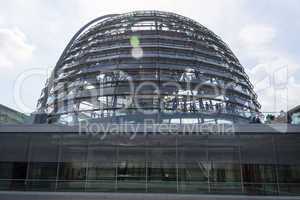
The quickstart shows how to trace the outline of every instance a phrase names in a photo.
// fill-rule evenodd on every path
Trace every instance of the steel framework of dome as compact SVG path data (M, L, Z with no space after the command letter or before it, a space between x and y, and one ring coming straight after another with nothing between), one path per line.
M51 76L48 80L39 100L37 111L46 113L48 123L54 123L59 122L75 124L82 120L94 120L98 122L119 123L137 123L151 121L155 123L205 123L248 122L250 117L259 112L260 106L255 93L247 75L238 60L229 48L216 34L193 20L173 13L154 11L138 11L122 14L107 15L96 19L86 25L76 33L67 46L59 59Z

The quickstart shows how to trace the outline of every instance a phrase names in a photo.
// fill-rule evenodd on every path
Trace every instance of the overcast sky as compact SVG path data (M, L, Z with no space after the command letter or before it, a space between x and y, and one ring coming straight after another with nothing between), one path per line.
M300 90L300 1L296 0L160 0L122 0L118 1L112 0L11 0L1 2L0 13L0 103L14 108L24 112L34 111L41 90L45 83L47 77L46 73L54 66L64 48L73 35L86 23L95 18L106 14L121 13L136 10L158 10L174 12L193 19L204 25L216 33L228 44L247 71L255 87L262 105L262 110L267 112L285 110L290 107L300 104L299 96Z

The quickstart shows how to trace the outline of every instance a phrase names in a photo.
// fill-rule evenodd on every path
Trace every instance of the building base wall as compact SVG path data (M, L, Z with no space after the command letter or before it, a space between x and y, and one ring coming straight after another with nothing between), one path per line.
M300 200L300 197L282 196L245 196L223 195L192 195L182 194L184 195L178 194L154 194L132 193L91 193L57 192L10 192L2 191L0 194L1 199L6 200L33 200L31 199L40 200L97 200L101 199L102 200L142 200L140 199L147 200Z

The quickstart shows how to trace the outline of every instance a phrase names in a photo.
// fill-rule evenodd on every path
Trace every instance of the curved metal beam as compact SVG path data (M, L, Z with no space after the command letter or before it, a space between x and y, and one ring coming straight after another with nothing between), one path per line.
M83 31L91 25L96 22L104 19L107 18L113 17L119 15L117 14L107 14L109 15L105 15L92 20L85 25L77 32L76 33L71 39L63 51L63 52L59 58L56 64L50 77L49 76L49 81L50 83L52 78L53 80L56 76L56 73L58 68L61 64L61 63L65 57L67 53L67 52L70 48L74 42ZM44 89L47 90L46 94L41 103L43 104L41 105L45 105L47 101L48 96L48 88L49 86L46 82L46 85Z
M55 66L54 70L55 74L58 67L61 63L65 56L68 50L72 45L73 43L82 32L91 25L96 22L102 20L106 18L114 17L120 14L108 14L110 15L105 15L92 20L92 21L89 22L85 25L74 35L65 48L63 52L59 58L59 59Z

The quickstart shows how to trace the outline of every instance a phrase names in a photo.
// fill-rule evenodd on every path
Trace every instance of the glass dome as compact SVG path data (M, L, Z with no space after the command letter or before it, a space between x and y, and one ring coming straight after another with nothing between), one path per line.
M128 13L108 15L95 19L80 29L71 40L60 57L51 76L47 81L46 85L38 102L38 112L47 114L47 123L57 123L76 124L83 120L95 121L103 123L215 123L213 124L248 122L250 117L259 112L260 106L255 93L247 75L236 57L226 44L214 33L200 24L188 18L173 13L156 11L137 11Z

